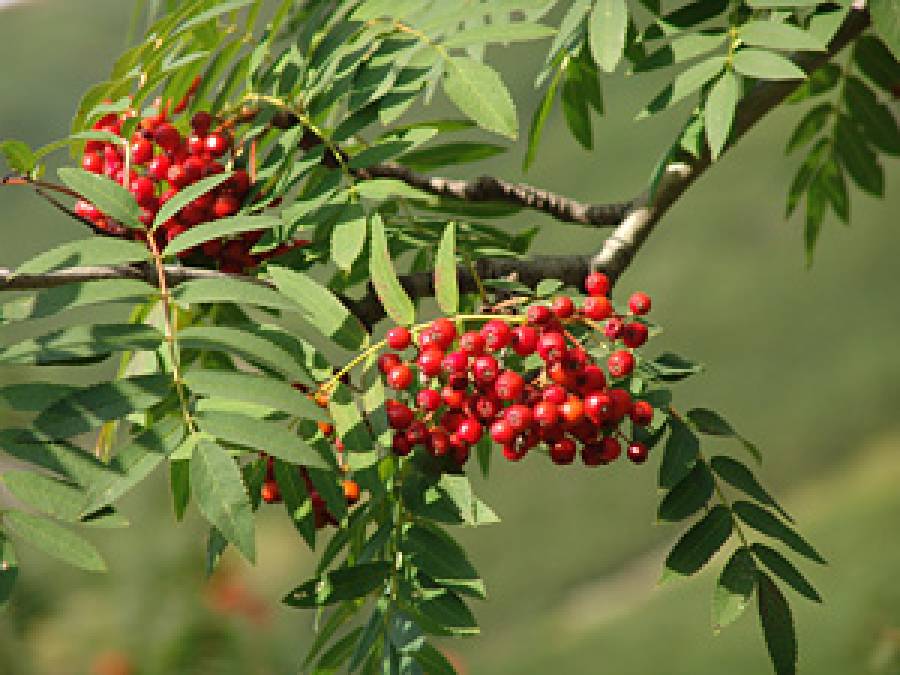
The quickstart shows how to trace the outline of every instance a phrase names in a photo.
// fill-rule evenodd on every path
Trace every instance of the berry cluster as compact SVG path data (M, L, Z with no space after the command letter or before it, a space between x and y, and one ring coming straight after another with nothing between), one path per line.
M650 425L654 410L648 402L634 399L623 385L636 366L632 350L647 342L648 326L637 318L650 312L650 296L640 292L632 294L627 315L617 315L608 297L610 283L605 275L593 272L584 279L587 296L578 309L570 296L556 297L550 305L533 304L521 315L499 315L486 321L480 330L459 333L453 320L441 317L414 334L403 326L389 329L385 342L392 350L381 355L378 364L388 387L399 394L385 403L389 424L394 429L393 452L403 457L419 447L437 458L448 457L459 467L467 461L471 449L487 433L511 462L521 460L531 449L544 444L554 464L571 464L579 452L585 465L594 466L611 463L621 455L624 441L628 458L639 465L648 458L648 445L625 436L620 427L627 418L636 426ZM580 322L601 333L609 346L605 372L566 327ZM536 353L541 366L531 373L518 372L515 365ZM405 360L400 353L414 348L415 356Z
M190 131L184 136L178 126L188 128L188 122L171 119L167 107L159 104L157 113L141 118L126 148L124 144L91 140L86 143L81 162L83 170L104 175L124 186L133 194L140 208L140 220L146 227L150 227L162 205L184 189L204 178L223 173L234 161L234 142L227 124L217 124L210 112L198 111L189 120ZM155 244L161 249L176 236L201 223L233 216L241 210L251 193L251 177L247 170L239 167L229 178L214 189L196 198L154 232ZM236 238L211 240L178 255L205 266L214 266L226 272L239 273L256 266L263 260L282 254L295 247L307 245L309 241L296 241L256 255L251 252L263 235L262 229L244 233ZM75 205L75 214L93 225L102 234L146 240L147 232L140 230L127 230L87 200L81 199ZM133 110L120 114L109 113L93 124L93 129L121 136L124 123L138 114ZM185 108L186 100L174 107L176 114ZM126 174L126 151L130 162Z

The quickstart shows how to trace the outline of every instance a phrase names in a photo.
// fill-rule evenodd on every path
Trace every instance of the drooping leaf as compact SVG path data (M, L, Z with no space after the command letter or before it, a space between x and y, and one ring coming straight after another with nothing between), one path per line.
M822 603L821 597L815 589L791 562L775 549L760 543L754 543L751 548L753 553L770 571L800 594L817 603Z
M884 193L884 171L875 152L870 149L865 139L848 117L841 115L838 119L835 129L834 138L834 146L836 154L842 165L857 185L863 190L877 197L882 197Z
M6 604L14 588L18 575L19 567L12 542L8 540L2 532L0 532L0 607Z
M77 362L82 359L90 362L95 356L102 360L114 351L155 350L163 342L163 336L158 330L151 326L143 324L96 324L58 329L46 335L28 339L12 345L0 351L0 362L45 365L51 365L68 361Z
M276 266L269 266L268 271L280 291L299 306L307 321L324 335L347 349L354 350L359 349L366 337L366 332L359 322L330 290L303 273Z
M139 219L140 209L133 194L124 187L104 175L94 174L79 168L66 167L58 170L58 175L64 184L100 209L103 213L129 228L144 228Z
M589 19L589 41L591 52L597 65L607 72L613 72L621 59L624 47L628 18L628 10L625 0L598 0L593 6Z
M716 412L707 409L696 408L689 411L686 416L692 425L701 433L709 435L735 438L757 461L761 463L762 456L758 448L746 438L736 432L730 424Z
M636 119L642 119L669 108L700 89L704 85L718 75L722 70L725 63L725 58L721 56L713 56L690 67L681 73L643 109L638 114Z
M702 462L697 462L691 471L668 492L659 507L657 516L660 520L671 521L680 521L697 512L707 503L713 494L714 484L708 467Z
M831 117L834 109L830 103L822 103L808 110L797 126L788 141L785 152L790 153L794 150L805 145L810 141L820 132Z
M331 238L331 256L337 266L344 271L350 271L364 249L368 232L366 215L359 204L350 204L342 213L334 225Z
M558 86L565 69L557 65L555 73L542 97L540 102L533 115L529 129L527 150L523 162L523 171L527 171L534 161L542 133L553 106Z
M760 571L758 585L758 612L767 648L777 675L795 675L798 655L796 638L793 620L789 606L782 593L768 575Z
M417 525L408 530L403 541L402 549L410 556L410 563L418 568L441 586L452 588L458 592L469 594L478 597L485 597L484 585L477 572L469 560L463 548L445 533L436 528Z
M740 84L736 75L730 70L726 70L715 83L709 92L704 109L704 124L707 139L713 159L717 158L727 142L740 92Z
M801 555L820 564L826 564L826 560L804 539L794 530L770 512L753 503L744 501L738 501L733 504L734 513L749 526L766 535L781 541Z
M252 508L237 465L229 453L218 444L208 439L202 439L197 442L190 460L190 478L191 492L201 512L210 524L217 528L226 539L237 547L250 562L255 562L255 538Z
M757 48L743 48L736 52L732 61L734 69L743 75L759 79L778 80L805 79L806 73L790 60L776 53Z
M745 547L740 547L733 554L720 575L714 592L712 606L712 621L713 627L716 632L732 623L741 616L749 604L757 585L757 571L755 562L750 550Z
M379 214L375 213L371 217L371 230L372 236L371 247L370 270L372 284L388 316L399 325L412 325L415 320L415 306L400 283L390 256L383 222Z
M459 305L459 296L456 260L456 228L455 223L449 222L445 229L438 247L435 258L434 281L437 302L444 313L451 316L458 313Z
M444 91L462 112L482 127L513 139L517 138L518 126L514 102L500 76L489 66L468 57L451 57L445 60L444 75Z
M96 572L105 572L107 568L102 558L94 546L68 529L46 518L18 511L7 511L3 517L3 525L7 533L22 540L61 561L87 571Z
M701 520L696 523L682 536L669 553L665 562L665 570L660 583L663 583L679 576L689 576L699 571L712 557L730 537L733 527L732 516L728 509L721 505L716 505Z
M747 467L733 458L725 456L716 456L711 459L710 466L716 474L731 485L765 505L776 509L786 520L793 521L790 517L762 486Z
M633 67L633 73L646 72L689 60L720 47L725 41L727 34L723 29L713 28L678 36L668 44L661 47L635 63Z
M245 415L208 411L196 416L201 430L225 442L256 449L293 464L311 467L327 467L320 454L295 433L282 424L271 421L255 419Z
M862 35L855 41L853 53L854 63L866 77L884 91L890 94L896 84L896 75L897 69L900 64L900 59L894 57L882 42L872 35Z
M2 482L16 499L26 505L56 519L68 522L78 522L86 499L85 493L77 487L29 470L7 471L2 476Z
M659 472L659 487L671 489L687 476L695 464L699 455L699 439L686 424L673 418L670 422L670 433L665 445L663 457Z
M862 81L854 77L847 77L844 84L843 96L845 105L851 118L855 120L863 131L867 140L883 152L894 155L900 155L900 130L895 116L887 106L879 102L874 92L867 87Z

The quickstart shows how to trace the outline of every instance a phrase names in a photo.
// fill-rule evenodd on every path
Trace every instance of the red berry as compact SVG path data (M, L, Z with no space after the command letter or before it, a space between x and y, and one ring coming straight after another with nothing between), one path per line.
M632 322L625 325L622 334L622 338L626 346L630 348L637 348L646 343L648 336L648 329L645 324L638 322Z
M167 180L168 171L171 165L170 159L165 155L158 155L150 160L147 170L147 175L155 180L160 181Z
M360 497L360 486L354 481L350 479L345 479L342 483L342 489L347 504L352 505L358 502Z
M609 394L612 401L611 410L611 421L618 422L630 413L631 409L631 397L627 390L617 388L609 389Z
M473 412L481 421L489 421L496 417L502 406L499 400L495 396L489 395L482 395L475 398L471 406Z
M453 449L453 455L455 463L460 467L461 467L468 461L470 454L469 446L461 442L458 438L457 434L451 434L450 440L451 446Z
M561 319L570 318L573 314L575 309L574 304L571 298L567 296L559 296L552 301L551 310L555 316Z
M392 439L392 449L394 453L399 456L406 456L412 451L412 445L409 441L404 433L397 432Z
M556 424L559 418L559 409L556 404L548 401L540 401L534 405L532 414L535 422L542 426L551 426Z
M188 174L183 165L179 164L173 164L168 169L166 176L166 178L172 187L179 189L187 186L190 182Z
M432 323L430 328L435 335L437 344L444 350L448 349L455 339L457 335L457 330L455 324L450 320L446 318L438 318Z
M608 294L610 287L610 283L608 278L605 274L598 272L594 272L587 275L584 281L585 289L589 296L604 296Z
M151 141L143 137L140 137L131 144L131 156L132 164L141 166L150 161L153 157L153 145Z
M417 365L421 373L428 377L433 377L439 374L441 369L441 364L444 354L442 350L436 346L432 346L422 350L417 358Z
M570 369L563 361L553 361L547 367L547 374L552 381L561 386L567 389L575 388L576 383L576 376L574 370Z
M519 462L527 453L528 448L518 449L515 443L502 444L502 453L505 459L512 462Z
M539 333L533 326L523 325L515 328L512 332L511 345L516 354L523 357L533 354L536 350L539 337Z
M649 453L649 449L645 444L638 441L634 441L629 444L627 451L628 458L635 464L642 464L647 460Z
M581 457L583 462L586 466L593 467L601 465L605 463L603 460L603 446L601 442L592 441L584 444L581 449Z
M450 448L450 434L442 428L437 427L429 430L426 444L430 454L435 457L441 457L447 454Z
M603 296L590 296L583 301L582 312L587 318L597 321L601 321L610 317L613 313L613 306L607 297Z
M468 357L463 351L455 351L446 354L442 360L442 367L444 371L451 375L464 375L468 370Z
M440 337L436 332L431 329L431 327L427 327L418 334L417 341L419 348L424 350L425 348L434 347L443 350L439 345Z
M200 111L193 115L191 122L191 126L195 133L203 135L208 132L212 124L212 117L208 112Z
M601 392L594 392L587 395L584 401L584 409L585 413L590 420L596 424L600 424L610 419L612 413L613 401L608 392L603 391Z
M386 335L386 344L392 349L400 351L408 347L411 343L411 336L410 332L407 328L400 326L389 329Z
M494 384L494 390L498 397L502 400L512 401L518 399L522 392L524 387L524 379L520 374L514 371L506 370L499 374Z
M482 386L489 385L496 381L499 373L499 366L497 361L493 356L487 355L475 357L472 368L473 376L477 384Z
M181 137L177 129L169 123L162 123L154 130L154 140L164 151L169 152L174 151L181 141Z
M496 319L491 319L481 328L481 333L485 340L486 348L491 351L498 351L506 347L509 343L511 339L511 330L507 323Z
M182 163L185 170L187 179L189 183L194 183L202 178L206 164L204 160L195 156L189 156Z
M587 364L578 376L579 382L584 391L594 391L603 389L606 384L605 372L598 366L594 364Z
M247 171L243 169L237 169L227 182L228 189L234 192L237 196L242 197L248 192L251 185L250 177ZM210 162L206 167L208 172L210 164L220 168L222 167L214 162Z
M604 327L604 335L611 340L617 340L621 338L624 330L624 323L619 317L614 317L607 321Z
M554 361L559 360L565 355L567 348L565 337L562 333L555 331L548 331L543 334L538 341L537 350L541 358L545 361Z
M450 385L445 385L441 391L441 397L444 403L451 409L461 409L465 402L466 396L465 392Z
M478 443L482 436L483 432L483 428L480 422L476 419L471 417L467 417L460 423L456 433L462 441L470 445Z
M569 395L564 403L559 406L559 411L561 416L567 423L572 425L576 424L584 417L585 411L584 402L578 397L574 395Z
M280 491L276 481L267 479L264 482L261 489L261 498L267 503L276 503L281 501Z
M602 451L601 452L601 460L605 465L616 460L621 454L621 446L618 440L608 435L601 440Z
M146 177L142 176L135 179L130 185L130 190L139 206L148 207L156 202L155 191L155 185L153 181Z
M215 218L223 218L235 215L240 209L240 202L235 196L224 194L216 198L212 208L212 211Z
M427 388L420 390L417 394L416 399L417 405L427 411L433 411L439 409L441 402L441 396L439 392L433 389Z
M82 168L86 171L96 174L101 174L104 170L105 162L103 158L100 154L93 152L86 152L82 158Z
M401 364L401 359L397 354L390 352L381 355L378 359L378 368L385 375L394 367Z
M74 212L80 217L90 221L95 222L101 218L103 214L94 204L85 200L78 200L74 207Z
M577 449L575 442L571 438L565 437L551 444L549 452L551 460L558 465L564 465L571 464L576 455Z
M395 429L400 430L408 428L413 420L413 413L407 405L399 401L388 399L385 404L386 413L388 420L390 426Z
M205 141L205 137L202 135L195 134L189 136L186 142L188 151L192 155L198 156L202 155L206 152Z
M498 419L490 426L490 437L497 443L503 445L510 443L512 443L515 437L515 433L509 422L504 419Z
M470 331L462 334L459 341L461 350L470 355L479 356L484 353L485 347L485 338L479 333L474 331Z
M426 443L428 436L428 432L424 423L420 420L415 420L409 427L406 432L406 436L412 445L423 445Z
M504 418L516 434L522 433L531 425L533 418L530 407L520 404L514 404L505 410L504 414Z
M205 143L206 150L212 157L221 157L227 152L231 144L230 140L227 136L220 133L212 133L206 136Z
M558 405L563 403L566 399L567 395L565 388L557 385L550 385L543 390L542 395L542 400L553 403Z
M634 315L645 315L651 310L651 301L650 296L642 292L635 292L629 299L629 308Z
M393 367L388 373L386 377L388 386L397 390L406 390L412 383L412 372L408 365L401 364Z
M543 325L550 321L552 313L549 307L542 305L531 305L526 311L526 316L529 323L536 325Z
M646 426L652 421L653 415L653 407L646 401L638 400L633 403L630 413L630 417L634 423L640 426Z
M628 376L633 370L635 363L634 357L629 351L619 350L611 354L607 360L607 365L610 375L615 378L623 378Z

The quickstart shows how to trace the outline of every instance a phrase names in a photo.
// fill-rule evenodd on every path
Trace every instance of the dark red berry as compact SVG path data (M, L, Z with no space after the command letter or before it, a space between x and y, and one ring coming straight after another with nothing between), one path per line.
M642 464L647 460L649 453L649 449L644 443L637 441L633 441L628 445L627 454L628 458L635 464Z
M401 359L397 354L390 352L381 355L378 359L378 369L385 375L394 367L401 364Z
M633 403L630 414L632 421L639 426L646 426L652 421L653 415L653 407L646 401L638 400Z
M463 351L457 351L446 354L442 360L442 369L447 373L451 375L460 375L465 374L468 370L468 357Z
M504 418L516 434L522 433L531 425L533 418L531 409L527 406L520 404L514 404L506 409L504 413Z
M499 366L497 361L493 356L487 355L475 357L472 368L473 376L477 384L482 385L490 385L496 380L499 374Z
M169 152L174 151L181 141L181 137L177 129L169 123L162 123L154 130L154 140L164 151Z
M621 446L617 439L610 436L606 436L601 441L602 448L601 453L601 460L605 465L616 460L621 454Z
M160 181L167 180L168 173L171 163L167 155L158 155L150 160L147 170L147 175L155 180Z
M226 135L219 133L210 133L205 140L205 147L207 152L213 157L221 157L227 152L231 144L229 139Z
M565 437L551 444L549 452L550 457L553 462L558 465L566 465L572 463L576 455L577 450L576 443L571 438Z
M192 116L191 123L191 127L195 133L202 135L206 134L209 130L212 124L212 117L209 112L199 111Z
M542 395L542 400L553 403L558 405L563 403L566 399L567 395L565 388L557 385L550 385L543 390Z
M442 428L436 427L429 430L426 444L430 454L435 457L441 457L447 454L450 449L450 434Z
M431 325L431 330L436 336L437 343L443 350L447 350L456 338L457 334L457 330L454 322L446 318L437 318Z
M131 160L133 165L141 166L150 161L153 157L153 145L151 141L143 137L139 137L131 144Z
M399 401L388 399L385 404L386 413L389 424L393 429L402 430L408 428L413 420L413 413L407 405Z
M625 325L623 329L622 336L623 341L628 348L637 348L646 343L648 336L648 329L645 324L638 322L632 322Z
M392 449L395 454L399 456L406 456L412 451L412 445L404 433L399 432L394 435L392 442Z

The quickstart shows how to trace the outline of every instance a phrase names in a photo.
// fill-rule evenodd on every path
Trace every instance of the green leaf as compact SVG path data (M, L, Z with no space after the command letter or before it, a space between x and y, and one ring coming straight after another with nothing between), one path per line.
M5 605L9 599L16 582L18 575L19 568L13 545L5 536L1 531L0 533L0 606Z
M94 236L89 238L66 243L44 252L24 263L16 271L16 275L39 274L66 267L83 266L114 265L149 260L150 254L145 244L115 238Z
M855 42L853 53L853 58L856 66L864 73L866 77L888 94L892 94L893 88L896 84L896 73L900 64L880 40L870 35L861 35Z
M238 371L212 370L189 370L182 378L191 391L206 396L247 402L270 407L297 417L319 421L328 421L328 415L308 397L285 382L271 378Z
M455 592L443 589L427 596L424 600L418 602L414 609L419 613L419 617L425 629L436 634L451 635L477 635L480 631L476 621L472 613L461 598Z
M57 173L64 184L87 200L91 202L103 212L126 227L140 229L144 229L139 219L140 209L132 193L106 176L88 172L79 168L60 168Z
M894 155L900 155L900 132L897 121L889 108L878 101L876 95L860 79L853 77L848 77L844 84L843 97L846 108L850 115L859 125L869 142L883 152Z
M179 191L162 205L155 217L151 229L154 230L177 214L182 208L203 195L211 191L231 177L234 172L227 171L203 179Z
M11 409L19 411L40 412L59 400L72 394L78 388L71 385L45 382L27 382L0 387L0 401Z
M27 542L50 556L81 569L94 572L106 572L106 565L95 547L68 529L46 518L17 511L8 511L3 516L3 525L6 532Z
M295 465L326 468L328 466L317 451L308 445L303 439L283 425L275 422L255 419L245 415L208 411L201 414L196 418L201 430L225 442L259 450Z
M458 675L454 667L447 659L442 652L437 649L431 644L426 642L420 649L413 654L414 659L418 662L429 675Z
M739 30L739 37L745 43L752 46L791 51L824 51L826 47L824 43L803 29L784 23L772 20L751 20L741 26Z
M668 555L665 562L665 570L660 583L664 583L678 576L689 576L699 571L712 557L730 537L733 526L732 516L728 509L721 505L716 505L699 521L692 526L678 541Z
M360 204L350 204L341 214L334 226L331 237L331 256L337 266L348 273L364 249L368 233L366 216Z
M544 127L552 109L559 83L565 69L561 67L557 67L556 71L541 99L541 100L532 117L528 138L528 145L522 167L525 172L533 163Z
M237 547L250 562L255 562L255 540L252 508L238 467L231 455L218 444L207 439L200 439L195 446L190 462L190 478L191 490L201 512L210 524L217 528L226 539Z
M811 7L819 4L817 0L748 0L747 4L751 7L758 9L764 9L786 7Z
M687 476L697 461L699 454L699 439L686 424L676 419L670 419L670 426L671 430L665 445L663 457L659 472L659 487L671 489Z
M512 42L528 41L545 38L554 35L555 30L550 27L535 23L527 22L518 22L514 23L501 23L468 27L447 37L443 42L444 48L459 48L494 43L508 44Z
M286 605L297 607L310 607L335 603L365 596L383 584L390 573L392 566L389 562L380 562L360 564L335 570L324 575L321 580L315 579L308 581L291 591L283 600Z
M415 306L400 283L393 264L390 258L383 222L379 214L375 213L371 217L371 229L372 235L370 265L371 282L388 316L399 325L412 325L415 320Z
M288 298L297 304L306 319L312 326L344 348L356 351L361 347L367 335L363 327L344 305L329 289L302 273L278 266L270 265L268 271L272 279L280 291Z
M157 294L158 290L143 281L124 279L110 279L106 280L68 284L40 291L37 295L18 299L12 302L0 305L0 322L16 321L49 317L66 310L89 305L111 302L136 303Z
M154 327L143 324L97 324L59 329L46 335L28 339L10 346L0 351L0 362L19 363L28 363L40 365L51 365L69 360L88 359L95 357L104 358L114 351L145 350L155 350L163 342L163 335Z
M370 452L373 448L373 443L362 415L350 389L343 384L339 384L329 398L329 410L334 421L335 430L338 436L343 442L348 453L359 453Z
M5 140L0 143L0 152L5 158L7 163L12 170L22 174L28 174L33 170L37 162L37 158L34 153L28 145L22 141L18 140Z
M584 95L584 89L581 85L582 79L582 72L574 61L570 60L565 71L565 80L563 86L561 98L564 116L568 127L574 138L586 149L592 149L593 143L591 118L587 100Z
M741 547L734 552L720 575L714 592L712 604L712 622L715 633L729 625L741 616L749 604L757 584L757 571L755 561L749 550L745 547Z
M174 460L170 462L170 481L173 503L173 508L176 520L180 522L183 518L190 501L191 495L191 462L188 460Z
M231 236L240 233L258 230L270 230L281 225L281 218L259 215L238 215L232 217L201 223L180 234L170 241L162 252L164 256L171 256L192 248L210 240ZM178 197L166 202L165 208Z
M155 405L174 390L171 374L149 374L105 382L82 389L50 406L35 419L33 426L41 433L54 438L65 438L92 430L107 421L121 419L134 412L142 412Z
M425 192L396 179L379 178L357 182L354 187L359 196L375 201L383 202L397 197L425 202L429 205L435 205L439 202L434 195Z
M406 532L401 548L409 557L411 563L441 586L452 588L458 592L474 595L481 598L485 598L485 590L483 582L468 558L463 548L448 535L437 528L423 525L415 525Z
M669 43L636 62L633 67L633 73L646 72L689 60L720 47L726 41L727 33L723 29L715 28L687 34L675 38Z
M725 64L725 58L721 56L713 56L690 67L681 73L643 109L637 114L636 119L643 119L668 108L694 93L709 81L716 77L722 70Z
M776 550L761 543L755 543L751 546L754 555L774 574L803 596L817 603L822 603L821 596L792 563Z
M297 313L299 309L296 304L274 289L261 284L249 283L227 278L211 278L209 279L196 279L180 283L170 291L172 298L177 302L185 304L214 303L233 303L256 306Z
M456 260L456 230L455 223L449 222L445 229L436 253L434 275L434 283L437 302L444 313L451 316L457 314L459 309L459 295Z
M795 675L798 655L796 638L793 620L789 606L782 593L767 574L759 572L758 611L763 632L768 651L777 675Z
M714 472L731 485L765 505L776 509L787 520L792 521L792 519L761 485L746 466L733 458L725 456L716 456L710 461L710 465Z
M275 476L287 511L295 527L311 549L315 546L316 533L314 509L306 485L300 476L296 466L276 459L275 464Z
M348 668L351 673L355 671L365 660L369 656L374 644L383 631L385 626L385 621L384 612L380 605L376 605L369 619L359 640Z
M868 4L873 26L876 32L893 54L894 58L900 60L900 13L894 0L871 0Z
M701 408L696 408L689 411L686 416L689 421L701 433L708 435L736 438L744 447L759 463L763 460L760 451L748 440L736 432L726 420L713 411Z
M805 145L813 139L825 126L830 119L833 111L833 106L829 103L821 103L808 111L797 125L788 142L786 148L786 153L790 153L794 150Z
M594 59L598 66L607 72L613 72L621 59L625 42L625 38L628 22L628 10L625 0L596 0L590 15L588 24L590 49Z
M706 465L702 462L697 462L689 473L668 492L659 507L657 516L660 520L671 521L680 521L697 512L709 501L713 494L714 486L712 475Z
M733 66L736 71L746 76L760 79L777 80L804 79L807 74L790 60L778 54L760 49L750 48L743 48L736 52L732 61Z
M497 72L487 65L468 57L450 57L445 60L444 78L444 91L454 104L466 115L483 128L506 136L514 140L517 136L518 128L515 106L512 97Z
M700 373L703 369L702 365L680 356L671 352L664 352L660 356L644 364L653 372L654 378L667 382L675 382L683 380L693 375Z
M506 151L505 147L494 144L464 141L440 144L409 152L398 158L399 163L419 171L427 171L442 167L480 161L501 154Z
M54 518L68 522L77 522L82 512L86 497L85 493L76 487L30 470L6 471L2 476L2 481L9 491L17 500Z
M770 512L753 503L744 501L738 501L733 504L733 512L748 525L763 534L781 541L798 553L811 560L820 564L826 564L825 559L804 539L796 532Z
M704 123L707 139L713 159L717 158L727 142L740 92L740 82L731 70L726 70L711 88L704 109Z
M856 128L849 118L841 114L835 127L834 146L837 157L858 186L863 190L875 196L880 197L884 196L884 172L876 154L869 148L865 139Z

